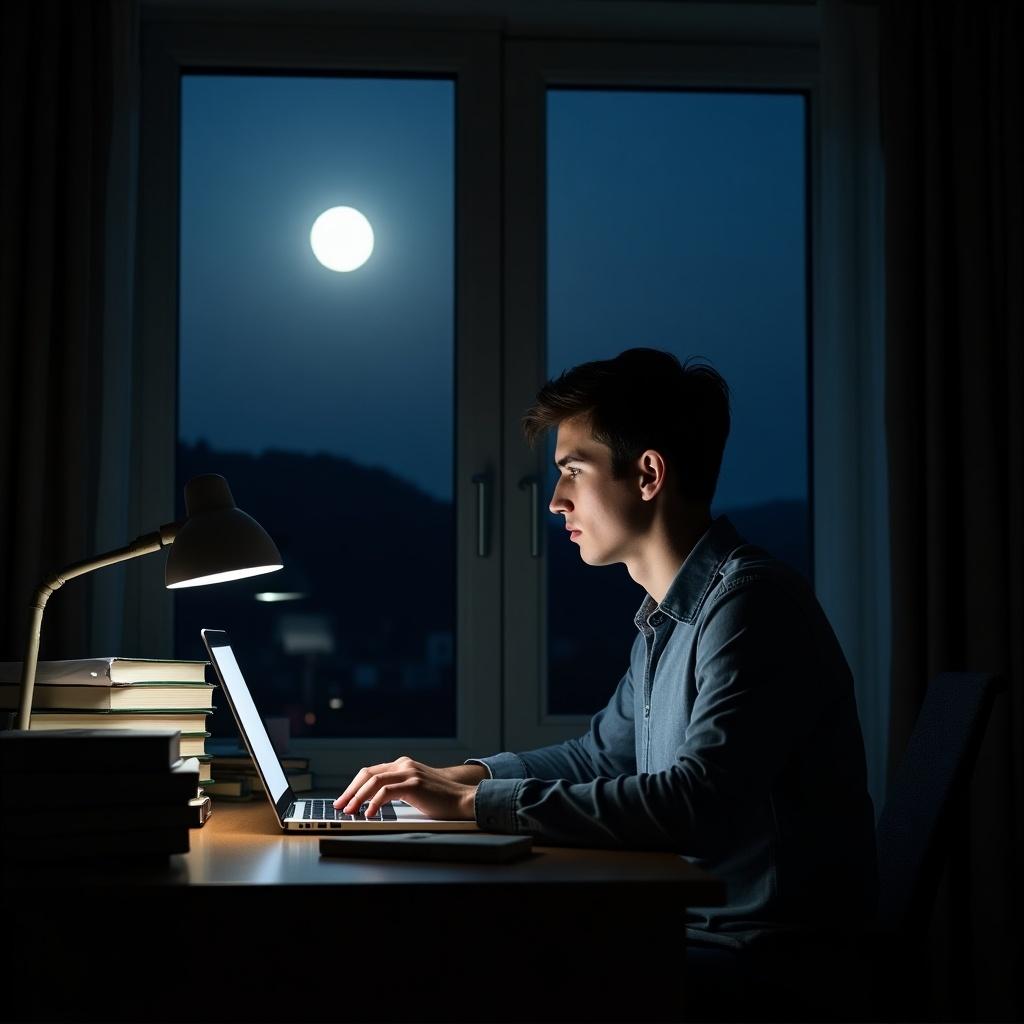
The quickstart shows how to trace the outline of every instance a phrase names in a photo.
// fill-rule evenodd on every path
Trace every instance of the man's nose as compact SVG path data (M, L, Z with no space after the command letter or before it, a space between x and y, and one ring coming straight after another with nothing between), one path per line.
M559 485L556 483L549 506L549 511L555 514L560 514L564 512L568 512L572 507L570 502L562 497L559 492Z

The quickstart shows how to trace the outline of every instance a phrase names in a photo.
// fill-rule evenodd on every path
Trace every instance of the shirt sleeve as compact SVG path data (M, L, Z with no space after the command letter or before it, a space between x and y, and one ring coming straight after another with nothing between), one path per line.
M469 758L464 761L463 764L476 764L484 767L488 774L488 778L494 778L494 774L490 766L486 762L485 760L476 758Z
M621 679L607 705L592 718L587 733L557 744L522 753L505 752L472 761L485 765L492 779L566 779L576 782L586 782L603 775L635 771L634 696L632 674L629 669Z
M814 685L814 635L804 612L778 585L747 580L718 598L699 628L695 665L697 696L683 740L669 769L652 773L608 772L584 782L578 771L555 780L536 777L484 780L478 788L476 808L479 823L488 830L530 834L558 844L674 850L695 857L719 855L728 843L734 821L742 821L751 805L765 799L800 737L813 728L833 687ZM592 752L592 740L557 758L543 750L524 755L524 763L550 769L579 766ZM615 768L615 759L599 759L589 765Z
M479 784L476 797L476 817L480 825L493 831L516 831L512 811L520 780L566 780L579 784L589 783L602 776L636 772L634 713L634 693L632 671L627 670L605 708L593 717L587 732L564 742L522 753L503 752L493 756L474 760L489 769L490 777Z

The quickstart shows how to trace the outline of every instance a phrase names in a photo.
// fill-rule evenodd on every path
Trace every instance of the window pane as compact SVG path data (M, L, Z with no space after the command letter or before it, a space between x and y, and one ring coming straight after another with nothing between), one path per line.
M238 504L266 527L281 548L286 568L273 575L175 594L176 647L180 657L200 657L199 628L227 628L262 713L289 718L293 736L445 736L454 734L454 540L453 487L454 375L454 84L449 80L327 77L188 75L182 81L181 241L178 481L206 471L226 475ZM339 206L358 210L371 226L373 251L357 269L337 269L356 262L348 246L361 238L345 220L315 256L310 232L321 213ZM213 719L214 732L235 732L226 708Z
M802 95L552 89L548 94L548 241L547 370L552 376L580 362L611 357L626 348L644 345L708 359L725 377L732 391L732 422L713 512L728 514L742 534L810 575L806 288L805 101ZM583 564L557 519L548 535L548 712L592 713L604 703L626 667L628 651L637 633L632 619L644 596L622 565L596 568ZM549 461L548 494L556 480Z

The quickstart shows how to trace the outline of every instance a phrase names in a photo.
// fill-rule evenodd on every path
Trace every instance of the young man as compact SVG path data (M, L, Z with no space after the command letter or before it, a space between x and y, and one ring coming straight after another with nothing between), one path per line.
M729 395L724 380L707 365L682 366L673 355L649 349L632 349L613 359L580 365L544 386L524 422L531 443L546 429L557 427L556 463L561 471L549 508L561 517L584 562L596 566L622 562L646 594L634 620L638 631L625 673L609 702L582 737L526 753L504 753L440 770L406 759L362 769L335 804L349 812L369 800L368 814L390 798L402 798L433 817L475 818L490 831L528 833L550 843L674 850L728 882L728 905L690 910L688 935L738 945L778 926L844 926L872 912L875 887L874 823L850 670L808 582L791 569L744 541L725 517L712 520L710 509L729 426Z

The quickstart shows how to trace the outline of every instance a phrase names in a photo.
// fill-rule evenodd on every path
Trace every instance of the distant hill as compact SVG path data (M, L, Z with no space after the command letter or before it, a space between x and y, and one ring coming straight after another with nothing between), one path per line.
M452 633L454 621L455 572L453 508L386 471L332 455L269 451L259 454L216 451L202 443L178 445L178 481L211 471L226 476L239 507L256 517L279 545L286 567L278 573L175 594L175 650L180 657L200 657L199 628L228 628L264 714L289 714L294 735L449 735L454 729L453 672L435 668L433 688L406 693L396 702L394 693L421 667L431 633ZM280 633L289 618L304 617L321 623L335 647L330 654L302 656L285 652ZM297 590L308 595L300 601L277 604L258 603L253 596L263 590ZM230 714L222 707L212 723L214 733L235 733ZM356 686L353 681L365 665L373 665L374 684ZM343 699L342 710L328 710L331 696ZM317 712L316 725L303 725L306 711Z
M200 627L227 628L235 638L245 665L257 670L265 714L281 713L278 704L301 716L304 703L341 695L348 709L358 709L359 734L393 730L397 720L409 734L442 735L453 729L452 671L432 669L426 687L393 696L419 670L432 634L451 633L455 619L454 517L451 504L437 500L394 474L333 455L270 451L259 454L217 451L201 443L178 445L178 479L182 481L202 472L219 472L228 479L238 505L255 516L278 543L287 567L276 575L180 592L176 599L176 645L179 656L196 658ZM584 564L557 520L548 526L550 706L552 713L589 713L601 706L624 671L636 631L632 618L644 594L621 565L596 569ZM792 500L726 511L742 534L806 574L810 563L806 504ZM332 636L334 651L310 659L283 652L279 632L284 615L318 616ZM256 603L253 595L260 590L298 590L308 596L299 602L277 605ZM348 734L348 714L335 715L321 714L313 734ZM373 686L357 686L358 665L379 665L378 680ZM234 731L228 716L221 711L214 728Z
M454 597L454 521L451 504L436 499L389 472L332 455L269 451L259 454L216 451L202 443L178 446L178 479L183 481L198 473L219 472L227 478L238 505L256 517L281 548L287 570L293 566L301 572L305 589L319 602L329 603L366 642L383 618L393 622L386 642L401 645L414 617L417 629L450 629ZM283 589L277 574L262 581L239 581L241 590ZM210 597L220 603L221 587Z

